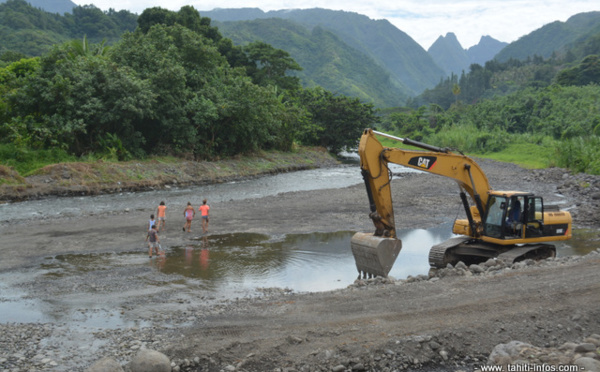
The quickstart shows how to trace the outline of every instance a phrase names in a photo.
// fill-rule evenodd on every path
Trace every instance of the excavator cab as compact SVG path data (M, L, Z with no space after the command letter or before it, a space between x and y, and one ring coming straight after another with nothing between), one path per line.
M527 243L534 239L538 239L546 237L552 237L556 240L564 240L563 238L570 238L570 216L567 217L567 213L559 210L557 206L548 206L544 207L543 198L529 193L492 191L488 200L487 211L483 225L483 237L508 240L513 239L519 239L518 243Z
M531 207L535 208L535 204L536 198L529 194L519 194L512 195L491 195L488 200L487 213L485 219L483 235L500 239L523 238L523 227L527 225L528 217L528 208ZM539 225L543 224L543 221L537 221ZM541 212L539 218L543 219Z

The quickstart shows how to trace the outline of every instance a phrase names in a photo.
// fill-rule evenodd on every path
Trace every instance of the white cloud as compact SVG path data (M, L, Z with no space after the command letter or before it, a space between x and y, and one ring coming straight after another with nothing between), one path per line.
M147 1L133 0L118 1L110 0L91 0L94 5L104 10L111 8L118 10L126 9L139 14L146 8L157 6L176 11L185 5L191 5L200 10L211 10L215 8L242 8L255 7L264 10L323 8L356 12L374 19L386 19L410 36L424 48L428 49L437 38L453 31L464 48L477 44L481 36L488 35L500 41L511 42L553 21L565 21L571 16L577 13L600 10L600 5L597 0L572 0L568 2L561 0L491 0L487 1L473 0L384 0L377 1L347 0L278 0L151 0ZM79 5L90 4L88 0L74 0Z

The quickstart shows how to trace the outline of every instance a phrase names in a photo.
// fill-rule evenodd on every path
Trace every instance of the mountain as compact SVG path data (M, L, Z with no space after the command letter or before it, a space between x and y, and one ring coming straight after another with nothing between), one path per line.
M73 8L77 6L76 4L69 0L26 0L35 8L39 8L47 12L52 13L64 14L65 13L71 13ZM0 0L0 4L5 2L8 0Z
M235 44L242 45L258 40L265 42L276 48L286 50L294 60L302 66L303 70L294 74L300 78L303 85L307 87L320 86L330 91L358 98L366 102L371 102L380 107L398 106L404 103L408 97L408 89L393 78L389 72L372 59L340 40L338 36L330 31L320 27L315 27L311 30L295 22L279 18L272 18L249 21L214 22L222 34L232 40Z
M487 61L493 60L497 53L498 53L509 44L508 43L499 41L489 36L482 36L478 44L471 47L467 50L467 55L469 56L470 64L475 63L484 66Z
M247 21L261 19L280 18L293 21L310 30L317 27L335 34L340 40L373 60L382 67L389 71L393 80L398 84L407 88L407 93L412 95L434 86L444 74L443 70L437 66L429 54L417 43L405 33L401 31L386 20L373 20L357 13L316 8L309 9L282 10L265 12L255 8L243 8L241 9L216 9L212 11L200 11L201 15L217 21L225 21L234 22L243 20ZM226 30L222 30L225 37L230 37Z
M470 60L466 50L463 49L455 34L450 32L445 37L441 36L434 42L428 50L428 52L438 66L443 68L447 76L452 74L456 75L460 75L463 71L467 70L470 63Z
M520 60L524 60L535 55L547 58L551 57L553 53L563 53L571 44L594 35L600 33L600 11L593 11L595 12L580 13L571 17L565 22L556 21L546 25L520 38L503 49L497 54L496 59L502 62L506 61L512 58Z
M459 75L463 72L469 72L471 64L478 64L482 66L488 61L492 60L496 54L504 48L508 43L501 42L488 36L482 36L479 43L466 50L460 44L455 34L450 32L445 37L441 36L436 40L428 50L429 53L438 66L444 69L448 77L452 74Z

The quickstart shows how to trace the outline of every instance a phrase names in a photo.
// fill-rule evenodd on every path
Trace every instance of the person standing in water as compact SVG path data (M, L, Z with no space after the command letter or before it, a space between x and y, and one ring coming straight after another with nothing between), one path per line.
M162 227L163 230L166 229L166 208L167 208L164 201L161 201L159 206L157 208L157 218L158 222L157 229L160 233Z
M191 204L191 202L188 202L186 207L184 211L185 223L183 227L183 230L185 233L186 229L188 233L191 232L191 223L193 219L195 216L195 211Z
M158 235L158 233L156 229L156 225L153 225L146 238L147 243L148 241L149 253L149 258L152 258L154 250L157 255L159 255L159 249L160 239Z
M151 214L148 223L148 231L149 233L152 229L152 226L156 225L154 224L156 223L154 214Z
M206 198L205 200L204 198L203 203L199 208L200 213L201 211L203 233L207 233L208 232L209 214L210 207L207 203L207 202Z

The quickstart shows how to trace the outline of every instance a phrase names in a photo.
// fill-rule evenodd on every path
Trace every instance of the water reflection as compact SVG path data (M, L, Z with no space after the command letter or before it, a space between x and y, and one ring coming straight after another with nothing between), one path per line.
M273 287L288 288L297 291L323 291L345 287L354 281L358 275L349 243L354 231L344 231L331 233L292 234L278 240L263 234L243 233L205 236L196 244L179 247L173 247L168 251L164 260L155 262L157 269L167 274L177 274L188 278L202 280L202 287L216 291L227 291L232 288L252 290L259 287ZM445 224L429 230L408 230L399 232L399 236L403 241L403 249L390 274L397 278L405 278L409 275L425 274L429 271L428 252L431 246L451 237L450 224Z

